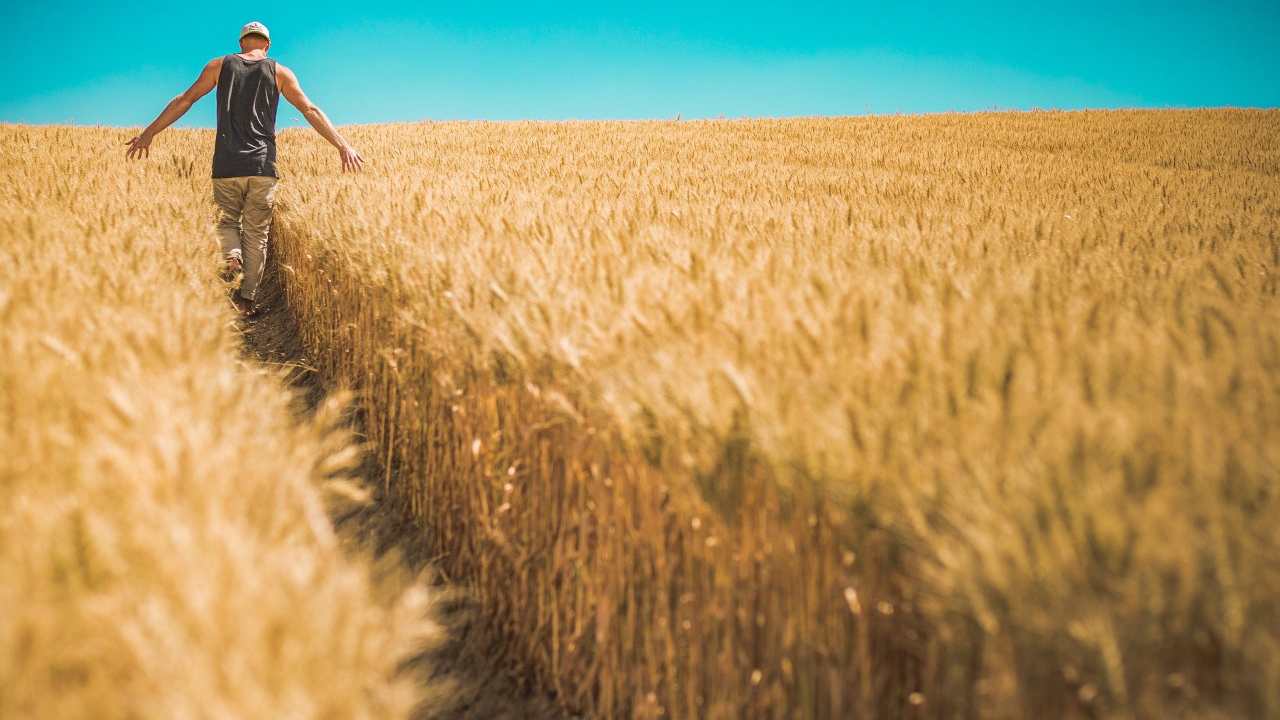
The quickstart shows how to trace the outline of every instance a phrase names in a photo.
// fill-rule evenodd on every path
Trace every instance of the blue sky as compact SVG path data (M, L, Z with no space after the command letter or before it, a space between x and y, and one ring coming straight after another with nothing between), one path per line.
M532 0L482 4L417 2L131 3L124 9L51 0L5 4L0 13L7 37L0 51L0 121L143 126L174 96L190 84L208 58L235 51L238 27L252 18L264 21L273 31L272 55L296 71L309 95L339 124L423 119L618 118L821 115L1019 108L1280 106L1280 2L1081 2L1042 6L1025 2L844 3L655 1L619 4ZM214 123L212 93L179 124L208 127ZM302 122L282 101L281 126Z

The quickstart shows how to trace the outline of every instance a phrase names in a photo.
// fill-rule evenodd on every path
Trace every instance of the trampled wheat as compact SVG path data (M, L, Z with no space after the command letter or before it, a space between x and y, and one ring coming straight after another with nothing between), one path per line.
M166 134L166 157L127 166L122 151L124 130L0 126L0 387L0 677L0 718L406 718L425 690L397 672L399 663L439 634L427 614L425 590L379 595L368 565L344 553L325 513L325 498L349 469L351 441L332 408L315 425L297 425L279 379L240 361L232 310L219 280L208 183L198 158L207 155L208 133Z

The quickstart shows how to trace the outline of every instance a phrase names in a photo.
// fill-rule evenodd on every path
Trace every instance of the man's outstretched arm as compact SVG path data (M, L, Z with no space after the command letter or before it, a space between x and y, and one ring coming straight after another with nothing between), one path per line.
M312 103L302 90L295 74L285 66L277 64L277 80L280 91L289 102L299 110L316 132L322 136L339 151L343 170L359 171L362 167L364 161L359 154L339 133L319 107Z
M127 158L141 158L149 156L149 147L154 137L184 115L192 105L216 86L222 62L221 58L216 58L206 65L197 79L190 88L170 101L155 120L138 135L128 141Z

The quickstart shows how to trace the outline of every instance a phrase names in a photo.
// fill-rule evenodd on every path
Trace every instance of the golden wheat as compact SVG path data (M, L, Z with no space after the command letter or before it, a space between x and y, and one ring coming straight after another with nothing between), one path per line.
M427 124L351 128L370 168L361 177L341 177L331 151L309 134L281 134L280 276L311 351L331 380L356 386L389 491L423 519L450 575L465 577L486 605L510 659L569 705L600 716L752 717L1267 716L1280 712L1280 496L1276 488L1280 449L1280 113L1243 111L1000 114L714 122ZM136 427L116 417L121 391L145 380L158 390L123 402L146 407L175 393L191 404L150 414L169 427L214 405L259 407L239 393L250 372L225 365L231 354L205 269L211 260L190 207L202 200L208 133L164 135L148 166L84 173L86 146L110 132L6 129L6 158L22 169L8 185L6 272L52 252L1 304L13 368L3 375L8 408L4 492L37 466L62 479L114 457L165 479L217 449L218 467L256 468L216 438L185 453L134 439L89 452L90 428ZM36 532L68 493L53 490L37 504L12 494L3 552L27 553L8 539L46 532L77 548L75 522ZM363 669L390 667L403 645L395 620L354 604L362 621L343 626L347 643L367 642ZM307 504L240 487L244 515L259 523ZM63 364L102 343L118 363L69 377ZM169 549L176 528L198 521L156 518L147 542ZM280 429L278 439L315 463L317 436ZM58 268L81 238L98 239L75 272ZM210 509L235 500L219 485L209 499L174 496ZM3 590L58 584L46 569ZM49 606L77 618L85 590ZM237 586L287 572L263 562ZM48 298L61 285L75 288L55 318ZM31 161L32 149L57 140L72 147ZM52 243L31 243L45 227L59 227ZM174 569L161 584L191 592ZM2 647L25 648L7 624ZM159 352L122 330L139 326ZM212 337L193 354L189 332ZM188 632L198 657L216 656Z
M217 278L209 185L203 169L211 134L177 132L165 136L166 156L148 164L125 164L121 130L0 126L0 357L0 718L378 718L407 716L422 694L409 677L397 677L398 664L439 632L427 618L422 589L381 597L367 566L344 553L325 514L325 488L336 491L351 462L352 445L331 407L316 424L296 425L278 377L240 362L231 308Z
M372 170L339 182L332 153L308 135L285 134L281 259L290 301L327 373L359 387L390 489L426 520L451 572L467 576L491 609L512 654L569 703L595 713L697 717L1213 714L1262 716L1280 711L1280 539L1280 362L1279 245L1280 113L1216 111L999 114L723 122L420 124L352 129Z

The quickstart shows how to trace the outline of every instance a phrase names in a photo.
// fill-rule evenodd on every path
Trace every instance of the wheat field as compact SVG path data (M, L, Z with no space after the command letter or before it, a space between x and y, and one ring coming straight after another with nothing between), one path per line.
M387 494L422 521L448 575L463 581L487 609L497 655L568 708L598 717L1266 717L1280 712L1280 276L1280 112L1229 110L994 114L737 121L404 124L347 129L369 164L360 176L341 176L331 150L311 134L283 132L274 253L290 310L323 377L354 388ZM212 138L206 131L165 134L137 178L181 187L131 202L130 211L192 218ZM82 143L45 161L71 169L85 162ZM196 245L209 235L189 222L183 232ZM136 248L173 241L139 235Z

